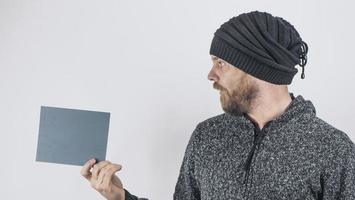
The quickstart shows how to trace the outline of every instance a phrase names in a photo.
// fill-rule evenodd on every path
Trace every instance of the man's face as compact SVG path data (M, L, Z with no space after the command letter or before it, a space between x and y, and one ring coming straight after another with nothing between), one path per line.
M213 86L216 89L220 91L220 98L222 107L225 112L230 113L234 115L241 115L244 113L249 112L252 108L252 103L256 98L258 94L258 88L253 78L249 75L243 71L221 59L217 57L212 55L213 66L208 75L208 80L214 81Z

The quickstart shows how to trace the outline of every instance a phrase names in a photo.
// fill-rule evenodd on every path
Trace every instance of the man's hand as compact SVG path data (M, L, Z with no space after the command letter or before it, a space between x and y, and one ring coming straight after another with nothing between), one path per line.
M81 170L81 175L87 179L91 184L92 187L100 193L108 200L125 200L125 192L122 183L118 177L114 173L121 170L122 166L117 164L112 163L108 161L102 161L96 164L95 165L96 159L91 159L84 164Z

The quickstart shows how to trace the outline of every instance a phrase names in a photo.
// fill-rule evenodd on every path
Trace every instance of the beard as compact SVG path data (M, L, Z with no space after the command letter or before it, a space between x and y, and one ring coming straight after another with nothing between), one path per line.
M240 116L251 111L253 104L253 103L257 96L259 91L256 85L251 84L249 80L248 80L246 76L245 76L240 80L240 84L229 91L226 88L215 82L214 81L213 87L218 90L220 90L220 99L222 107L222 108L225 112L233 115Z

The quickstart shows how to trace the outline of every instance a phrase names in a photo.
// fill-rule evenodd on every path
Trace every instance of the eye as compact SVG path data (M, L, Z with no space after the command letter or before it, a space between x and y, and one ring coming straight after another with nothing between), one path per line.
M222 61L218 61L218 65L221 67L222 67L226 64Z

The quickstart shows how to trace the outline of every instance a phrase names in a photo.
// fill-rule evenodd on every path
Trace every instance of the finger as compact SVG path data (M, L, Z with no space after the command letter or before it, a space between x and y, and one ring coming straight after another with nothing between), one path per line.
M89 180L91 176L91 172L90 171L91 167L95 164L96 160L94 158L89 160L83 165L83 166L81 170L81 175L87 179Z
M92 175L92 179L94 179L96 181L98 177L98 175L101 169L107 165L111 163L108 161L102 161L98 163L93 166Z
M106 174L108 170L112 167L113 167L113 164L109 164L105 166L100 170L97 180L97 184L101 184L103 180L103 178Z
M104 187L108 187L111 183L113 174L118 171L122 169L122 166L117 164L113 164L113 166L109 168L106 172L104 177L103 178L102 184Z

